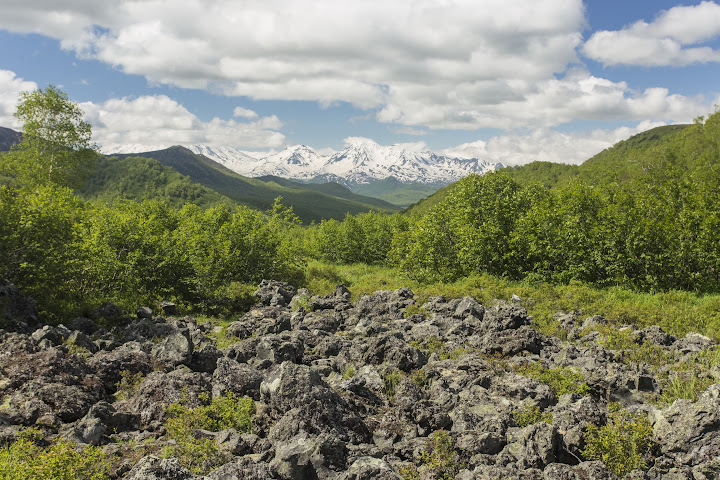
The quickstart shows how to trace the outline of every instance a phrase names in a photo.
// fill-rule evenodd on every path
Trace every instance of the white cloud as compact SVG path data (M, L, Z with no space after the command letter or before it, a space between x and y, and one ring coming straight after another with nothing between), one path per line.
M151 82L255 99L316 101L325 107L343 101L372 112L377 120L402 128L460 129L471 130L487 127L509 129L557 125L580 119L683 121L711 107L704 99L675 95L661 88L635 92L626 84L592 76L584 70L574 70L586 21L583 0L374 0L354 1L320 0L117 0L109 3L92 0L27 0L4 7L0 27L19 32L35 32L60 38L63 47L126 72L145 76ZM715 16L718 5L710 1L694 7L676 7L664 13L639 34L631 26L628 35L651 41L643 58L655 57L657 44L668 52L675 47L663 45L664 38L679 44L679 58L707 58L706 47L689 45L715 37L720 24ZM637 48L619 47L614 39L623 32L609 32L611 58L620 59ZM587 55L600 55L600 35L584 44ZM264 121L242 108L236 116L259 122Z
M720 62L720 51L700 44L720 37L720 5L712 1L704 1L694 6L678 6L663 12L652 22L639 21L628 27L618 31L599 31L593 34L583 47L583 53L588 57L608 65L681 66L697 63Z
M16 76L14 72L0 69L0 126L18 129L22 127L13 116L18 104L20 93L27 91L33 91L37 89L37 84L33 82L24 80Z
M452 128L454 118L469 117L465 111L481 111L487 105L525 97L529 86L562 72L577 59L575 48L582 43L580 31L585 23L582 0L397 0L367 0L360 2L328 0L252 0L237 2L230 0L117 0L109 3L92 0L29 0L4 8L0 28L23 32L31 31L60 38L63 47L85 57L101 60L123 71L144 76L151 82L193 88L256 99L310 100L326 106L345 101L364 109L381 109L380 120L394 122L399 118L418 118L417 123L406 125ZM439 119L424 111L439 105L445 112Z
M463 158L477 158L495 163L500 162L507 166L523 165L535 161L541 161L572 164L579 164L618 142L636 134L664 124L660 122L641 122L635 128L623 127L612 130L599 129L583 133L564 133L548 129L541 129L535 130L525 135L506 135L494 137L486 141L479 141L466 143L441 151L445 155Z
M238 117L250 119L255 119L259 117L257 113L249 109L246 109L242 107L239 106L234 109L233 115L234 117Z
M239 122L233 119L226 120L215 118L207 122L203 122L176 101L163 95L133 98L111 99L101 104L85 103L81 104L93 128L94 139L105 150L128 144L154 146L158 145L193 144L206 144L216 146L242 146L246 148L268 148L284 146L285 136L275 130L283 125L276 116L261 117L251 122Z

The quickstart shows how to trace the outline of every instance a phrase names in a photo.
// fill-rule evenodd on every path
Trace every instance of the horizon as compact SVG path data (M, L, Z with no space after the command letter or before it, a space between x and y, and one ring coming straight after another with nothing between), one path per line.
M657 126L684 123L711 113L720 100L720 87L711 79L720 77L720 4L716 1L668 1L640 2L557 0L552 2L516 1L453 2L442 7L434 1L393 3L299 2L251 2L241 10L222 0L202 3L181 0L168 9L161 0L139 4L125 0L102 6L91 0L45 2L35 0L6 7L0 26L0 125L19 130L12 117L19 92L56 85L82 106L93 128L94 140L106 150L122 145L203 145L269 155L295 145L306 145L323 156L340 151L355 140L461 158L471 158L512 166L537 160L576 164L633 135Z

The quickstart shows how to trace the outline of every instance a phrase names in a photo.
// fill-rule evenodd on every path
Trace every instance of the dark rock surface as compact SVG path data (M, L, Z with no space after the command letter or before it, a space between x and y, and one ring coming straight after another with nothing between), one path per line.
M0 331L0 444L12 442L21 427L39 426L49 441L60 436L79 444L101 445L109 452L128 452L113 478L139 479L338 479L342 480L399 479L613 479L617 476L603 463L583 457L588 426L608 423L611 401L648 420L652 433L644 470L633 472L628 478L717 479L720 468L720 389L718 365L710 365L704 380L709 386L696 401L681 399L665 404L654 402L669 389L669 377L682 374L625 351L605 347L608 323L603 317L577 318L571 314L556 314L558 325L567 335L562 339L538 333L518 299L482 306L472 296L450 300L436 296L418 306L410 289L374 292L352 303L349 290L339 285L330 295L318 296L284 283L264 280L256 294L259 304L223 329L188 317L177 318L175 306L167 302L155 310L138 306L134 316L124 315L115 305L105 304L86 318L69 319L65 326L39 325L34 303L9 286L0 287L0 305L7 329ZM228 461L202 476L189 471L176 458L161 458L163 447L172 444L165 426L168 405L181 399L194 405L228 393L255 400L254 432L242 434L233 429L194 432L213 441ZM640 329L628 326L629 340L655 354L687 362L716 348L712 339L694 333L678 339L655 326ZM436 443L440 437L447 440L445 447Z

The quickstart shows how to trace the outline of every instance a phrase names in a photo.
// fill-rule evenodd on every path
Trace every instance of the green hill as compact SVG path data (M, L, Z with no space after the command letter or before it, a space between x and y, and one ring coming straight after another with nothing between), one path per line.
M393 177L391 177L374 182L353 187L353 191L358 194L379 198L397 206L407 207L431 195L438 190L439 186L428 185L416 182L410 183L402 183Z
M268 176L257 177L254 179L270 183L271 182L284 187L297 188L305 189L364 204L373 205L382 210L398 210L397 206L391 203L373 196L354 193L349 189L335 182L319 183L311 183L305 184L275 176L268 175Z
M281 196L285 205L292 206L294 211L303 222L309 222L332 218L341 219L348 213L355 214L372 210L392 213L400 209L389 204L383 204L374 199L357 196L352 200L309 189L304 185L291 182L286 185L244 177L201 155L196 154L185 148L177 146L163 150L133 155L116 155L107 161L129 161L131 165L123 165L133 171L138 170L137 174L133 174L136 183L145 183L145 185L129 185L125 178L127 174L123 168L110 168L108 163L104 161L89 183L92 189L80 191L91 198L111 198L115 196L134 196L134 198L148 198L163 189L166 182L171 180L172 174L153 165L137 160L138 158L153 159L161 165L186 177L196 185L204 187L218 195L217 199L224 197L235 203L263 210L270 209L276 197ZM207 201L210 205L216 201L216 197L207 197ZM138 171L149 169L144 176ZM142 192L142 196L137 196L137 192Z
M677 161L682 168L693 169L699 165L692 155L688 155L681 153L693 140L695 133L688 125L668 125L654 128L631 137L595 155L580 165L572 165L548 162L534 162L521 166L504 168L502 172L522 184L538 183L549 188L564 186L573 181L580 181L595 185L630 181L652 168L660 167L662 162ZM425 213L433 206L444 200L448 192L453 190L455 184L451 184L426 199L415 204L405 211L412 213Z

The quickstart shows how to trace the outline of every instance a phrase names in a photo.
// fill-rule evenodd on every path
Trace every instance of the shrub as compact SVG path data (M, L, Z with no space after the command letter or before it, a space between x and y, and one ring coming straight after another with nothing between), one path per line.
M81 450L72 442L65 440L58 440L44 448L37 444L43 436L37 428L28 428L20 431L16 442L0 450L0 479L25 480L66 480L73 479L96 480L110 480L110 460L101 448L89 446Z
M637 469L644 470L647 466L647 458L650 453L652 428L649 422L644 416L637 414L633 415L616 404L611 403L608 407L609 411L609 422L603 426L589 425L585 437L586 446L582 453L587 460L601 460L620 478L630 472Z
M176 457L182 465L197 474L203 474L229 460L228 456L219 450L217 445L212 437L203 436L197 431L204 430L215 432L225 429L232 428L241 433L248 433L252 431L252 417L255 411L255 404L249 397L237 398L232 392L216 397L209 401L209 394L204 393L199 396L199 400L206 404L194 407L187 406L187 398L184 394L180 401L167 406L166 410L170 416L166 423L166 428L170 437L177 443L165 449L164 455L168 457Z
M549 424L552 424L553 418L552 412L547 411L543 412L539 406L532 406L528 405L513 412L513 418L518 426L522 428L536 423L542 421Z
M133 374L128 370L122 370L120 373L121 377L120 381L116 385L117 389L115 395L116 400L122 400L127 399L133 395L145 377L141 371Z
M584 377L572 369L568 367L546 369L538 364L534 363L515 367L516 372L527 377L537 379L549 386L554 395L557 397L567 393L576 393L585 395L590 393L590 388L584 381Z
M459 461L458 454L454 447L452 439L448 431L443 430L439 430L432 433L429 437L424 450L419 455L416 460L420 465L419 467L411 466L407 466L401 469L399 473L404 480L413 480L418 479L422 474L422 478L430 478L444 480L453 480L463 466Z

